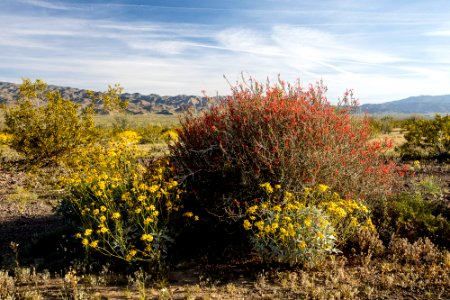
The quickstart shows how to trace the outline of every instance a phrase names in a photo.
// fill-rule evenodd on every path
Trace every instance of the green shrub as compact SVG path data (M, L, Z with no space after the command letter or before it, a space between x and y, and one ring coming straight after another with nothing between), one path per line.
M16 104L5 109L5 123L7 127L7 131L13 135L11 147L26 157L29 161L45 163L70 155L74 148L80 145L86 145L92 141L95 130L92 116L94 112L93 107L99 104L110 107L122 107L126 104L119 99L120 87L111 88L102 96L90 93L93 97L93 104L80 112L80 106L68 99L63 99L58 91L50 90L42 80L36 80L33 84L29 79L25 79L20 87L20 93Z
M449 157L450 151L450 116L444 116L436 115L434 120L418 119L417 118L411 119L407 122L404 127L407 132L404 135L406 142L398 148L400 155L405 159L435 158L446 159Z
M388 208L388 218L390 221L390 226L387 230L390 232L394 231L398 236L406 237L411 241L415 241L421 238L428 238L437 245L450 248L450 210L442 203L424 199L421 193L408 193L404 192L395 196L390 201Z

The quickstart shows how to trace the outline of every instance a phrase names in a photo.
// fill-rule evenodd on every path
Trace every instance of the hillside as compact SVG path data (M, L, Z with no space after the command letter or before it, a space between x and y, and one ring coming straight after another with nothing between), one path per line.
M171 114L185 110L189 107L193 108L198 111L200 111L208 107L214 103L214 99L209 99L205 97L200 97L188 95L162 96L156 94L144 95L137 93L124 93L121 97L129 101L129 105L127 109L128 113L139 114L150 112L164 114ZM83 106L88 104L89 100L87 96L87 90L68 87L64 87L51 85L48 87L53 90L59 90L63 98L68 98L78 103ZM17 84L5 82L0 82L0 103L6 103L10 102L17 97L19 92Z
M400 100L387 102L379 104L365 104L360 107L361 112L366 112L372 114L436 114L434 113L446 114L450 113L450 95L432 96L425 95L421 96L410 97Z

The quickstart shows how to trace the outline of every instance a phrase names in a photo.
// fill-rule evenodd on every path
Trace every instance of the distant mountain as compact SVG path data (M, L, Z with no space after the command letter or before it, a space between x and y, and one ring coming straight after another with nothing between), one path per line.
M127 111L134 114L141 114L147 112L151 112L161 114L171 114L183 111L189 107L199 111L206 109L214 105L220 100L214 97L210 98L187 95L167 96L162 96L155 94L145 95L138 93L125 93L120 96L130 102ZM417 96L395 101L392 101L379 104L365 104L360 106L360 111L372 114L433 114L437 113L444 114L450 114L450 95L444 95L440 96ZM63 98L67 98L78 103L82 106L88 104L87 90L68 87L50 85L49 88L55 90L59 90ZM8 103L17 98L19 93L18 84L4 82L0 82L0 103Z
M210 99L205 97L200 97L187 95L167 96L161 96L156 94L144 95L137 93L123 93L120 98L130 101L126 111L135 114L141 114L147 112L151 112L161 114L171 114L183 111L190 107L198 111L203 110L215 104L216 99L214 98ZM70 99L82 106L89 104L89 99L87 95L87 90L68 87L49 85L50 90L59 90L63 98ZM0 103L9 103L15 99L17 99L19 93L18 84L4 82L0 82Z
M365 104L360 106L361 112L366 112L372 114L433 114L437 113L442 114L450 114L450 95L432 96L425 95L421 96L410 97L400 100L387 102L379 104Z

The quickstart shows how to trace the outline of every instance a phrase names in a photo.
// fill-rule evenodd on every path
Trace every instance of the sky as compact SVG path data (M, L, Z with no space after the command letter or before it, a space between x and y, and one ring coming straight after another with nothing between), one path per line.
M327 96L330 102L335 102L347 89L351 89L361 103L377 103L405 98L409 96L450 94L450 1L428 0L419 1L355 0L330 1L258 0L185 1L179 0L115 0L111 1L97 0L0 0L0 81L20 83L22 78L41 79L50 84L105 91L109 84L121 84L126 92L133 93L172 95L182 94L201 95L203 90L210 96L230 94L230 85L244 78L253 78L259 81L276 81L279 75L285 81L293 82L299 80L304 87L321 80L328 88Z

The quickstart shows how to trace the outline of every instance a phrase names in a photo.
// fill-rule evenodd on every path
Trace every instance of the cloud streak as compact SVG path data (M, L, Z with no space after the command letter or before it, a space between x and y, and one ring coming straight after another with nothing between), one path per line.
M175 8L144 5L150 11L139 17L132 18L116 8L123 7L138 15L140 6L119 3L112 8L106 4L74 5L63 2L32 0L20 0L24 6L50 10L45 13L34 11L16 15L10 12L0 13L4 24L0 36L0 80L17 82L22 76L40 78L52 83L94 89L103 89L110 83L121 83L128 92L171 94L199 94L204 89L210 94L229 92L228 84L222 78L223 73L233 82L239 78L241 71L261 81L268 77L276 80L278 73L286 80L301 79L302 83L314 82L321 79L329 86L329 98L334 101L347 88L353 88L363 102L385 101L417 94L432 93L449 93L448 84L450 73L444 64L450 62L450 56L443 51L437 51L435 46L441 44L448 34L443 23L437 18L433 21L439 23L430 27L432 12L423 20L427 25L416 23L407 28L402 25L389 30L384 25L374 26L381 19L394 22L392 15L376 14L364 21L364 11L354 19L355 23L361 22L362 26L354 28L353 22L339 21L340 16L333 9L322 11L316 18L306 17L318 9L304 9L305 20L299 23L288 21L293 12L286 12L286 22L273 21L267 22L271 9L256 10L251 18L261 22L236 24L225 21L197 22L195 18L181 22L173 20L176 16L166 20L157 13L167 11L210 9L214 11L229 11L233 18L248 16L249 8L205 7L181 7ZM409 12L400 18L399 23L407 23L418 12ZM428 38L411 42L409 37L414 35ZM103 17L98 17L95 8L104 7ZM64 14L52 13L63 10Z

